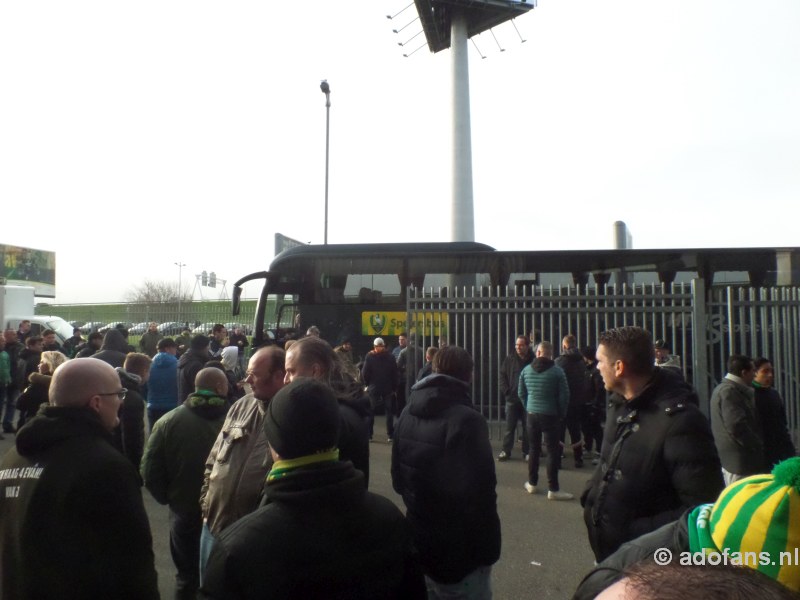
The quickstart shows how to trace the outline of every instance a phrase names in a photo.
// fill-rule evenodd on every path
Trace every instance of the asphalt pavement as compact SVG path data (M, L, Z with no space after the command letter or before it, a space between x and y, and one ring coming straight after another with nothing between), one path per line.
M502 554L493 571L494 598L499 600L527 598L569 598L584 575L593 565L593 556L589 547L579 501L547 501L546 492L529 495L523 490L527 469L516 448L510 461L496 462L498 503L502 529ZM156 503L147 491L143 490L145 505L150 518L161 596L165 599L172 598L174 589L174 570L169 551L168 508ZM392 490L390 472L391 445L376 436L377 441L371 444L371 466L370 491L386 496L404 510L401 498ZM561 489L578 496L591 472L590 465L580 469L571 468L571 457L567 457L560 478ZM5 440L0 440L0 453L4 454L13 443L14 434L5 434ZM375 431L382 431L383 417L377 417ZM540 483L546 482L545 469L543 464L540 468ZM499 452L499 439L494 439L495 455Z

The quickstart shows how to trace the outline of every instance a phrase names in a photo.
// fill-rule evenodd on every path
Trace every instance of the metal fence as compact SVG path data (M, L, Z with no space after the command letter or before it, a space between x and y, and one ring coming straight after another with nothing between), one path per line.
M256 301L242 301L240 315L232 318L230 301L193 301L180 303L131 303L52 305L48 304L37 304L35 313L54 315L80 326L88 324L85 333L102 328L104 325L122 323L129 327L133 327L133 336L143 333L148 322L154 321L159 324L181 324L204 333L215 323L230 324L242 324L249 331L254 321ZM175 327L170 327L168 331L174 331Z
M703 409L707 412L711 389L724 377L727 357L733 353L769 357L776 368L776 387L786 401L789 422L796 442L800 420L798 408L800 327L800 290L794 287L766 288L730 287L707 290L700 279L690 283L637 286L624 285L559 287L523 286L500 288L453 287L451 291L413 288L409 290L407 306L409 323L416 323L417 345L422 348L439 344L439 337L469 350L476 363L473 385L473 402L489 420L496 435L502 434L501 414L505 402L500 398L498 375L502 360L513 351L517 335L528 335L535 342L549 340L558 348L564 335L575 334L579 346L596 345L600 332L612 328L631 325L645 327L655 338L666 340L673 354L680 356L683 373L698 391ZM446 324L435 327L444 313Z

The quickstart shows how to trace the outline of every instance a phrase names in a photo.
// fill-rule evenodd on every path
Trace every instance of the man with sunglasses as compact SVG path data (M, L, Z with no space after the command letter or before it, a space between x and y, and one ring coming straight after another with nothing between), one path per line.
M126 393L114 368L99 359L85 358L65 362L54 373L49 392L50 404L20 429L15 440L16 444L0 461L0 596L7 598L158 598L158 593L151 534L136 471L130 462L111 445L111 432L118 423L118 411Z

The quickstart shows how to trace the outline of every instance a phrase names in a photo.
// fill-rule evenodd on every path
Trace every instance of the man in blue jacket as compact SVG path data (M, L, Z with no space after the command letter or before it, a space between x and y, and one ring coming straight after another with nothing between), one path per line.
M178 406L178 384L177 375L178 359L176 358L177 348L176 342L170 338L163 338L156 343L158 351L151 365L147 391L147 416L151 432L158 420L165 414Z

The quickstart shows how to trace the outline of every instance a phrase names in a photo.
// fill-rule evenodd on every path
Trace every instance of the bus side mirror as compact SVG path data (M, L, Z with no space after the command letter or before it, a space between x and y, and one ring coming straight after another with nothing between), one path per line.
M232 315L239 315L240 311L240 301L242 290L242 288L238 286L234 286L232 296Z

